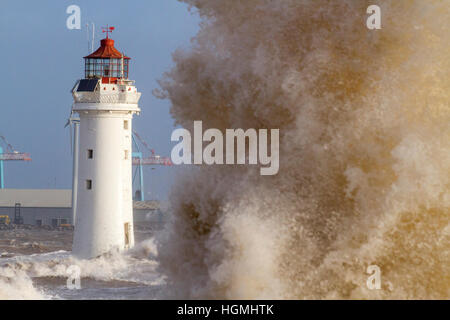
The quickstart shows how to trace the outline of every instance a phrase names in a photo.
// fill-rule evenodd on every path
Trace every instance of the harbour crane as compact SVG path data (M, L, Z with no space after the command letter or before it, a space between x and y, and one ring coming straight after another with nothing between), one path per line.
M139 180L140 190L136 191L136 196L137 200L141 201L145 201L144 191L143 166L171 166L173 165L169 157L163 157L159 155L155 154L155 151L149 147L145 140L141 138L137 132L133 131L133 143L137 151L132 153L132 162L133 166L137 166L133 176L133 181L135 181L136 176L139 171ZM143 158L143 153L139 147L138 140L150 154L149 156Z
M0 146L0 189L4 189L4 161L31 161L31 158L29 153L25 153L16 151L12 146L6 139L3 135L0 135L0 139L3 143L5 147L5 152L1 145Z

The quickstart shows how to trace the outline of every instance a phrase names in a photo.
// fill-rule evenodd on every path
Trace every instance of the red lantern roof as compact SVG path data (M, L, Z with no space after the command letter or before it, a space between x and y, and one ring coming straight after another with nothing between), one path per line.
M114 40L113 40L109 38L106 38L101 40L101 46L94 52L89 55L84 57L85 59L87 58L106 59L110 58L117 59L121 59L123 54L119 52L114 46ZM125 59L130 59L129 57L125 56L122 57Z

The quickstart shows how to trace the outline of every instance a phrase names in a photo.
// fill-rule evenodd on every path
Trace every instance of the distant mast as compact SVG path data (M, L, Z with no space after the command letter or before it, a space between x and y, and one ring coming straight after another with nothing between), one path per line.
M88 53L92 53L94 50L95 32L95 24L93 23L91 23L91 26L92 32L90 37L90 28L88 22L86 25L87 35L88 49Z
M96 24L92 23L92 35L91 48L91 52L95 51L94 50L95 34L95 25Z
M130 58L119 52L114 46L114 41L108 36L115 28L108 26L102 30L106 35L98 49L85 57L85 77L77 82L72 92L74 100L73 111L79 114L80 119L79 130L78 183L76 205L77 209L73 247L73 255L86 259L93 258L108 252L125 250L134 246L132 195L132 115L141 113L138 104L141 94L137 91L133 80L128 79Z

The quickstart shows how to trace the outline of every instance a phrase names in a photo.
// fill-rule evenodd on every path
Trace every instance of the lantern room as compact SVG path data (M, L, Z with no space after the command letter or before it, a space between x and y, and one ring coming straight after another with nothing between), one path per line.
M84 57L85 61L85 79L101 78L103 83L117 83L117 79L128 79L129 63L130 58L119 52L114 46L114 40L110 39L107 34L107 38L101 40L101 46L94 52L89 55Z

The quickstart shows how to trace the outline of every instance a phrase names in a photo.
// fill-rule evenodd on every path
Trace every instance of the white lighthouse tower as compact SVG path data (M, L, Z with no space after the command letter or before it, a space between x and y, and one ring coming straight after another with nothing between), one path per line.
M73 249L73 254L80 258L89 259L111 251L121 251L134 246L132 188L132 116L140 112L138 102L141 95L134 85L134 81L128 79L130 58L119 52L114 46L114 41L107 36L115 28L111 27L106 30L106 38L101 40L101 46L93 53L85 57L85 78L77 81L72 91L74 100L72 110L80 115L79 125L78 166L77 183L76 216Z

